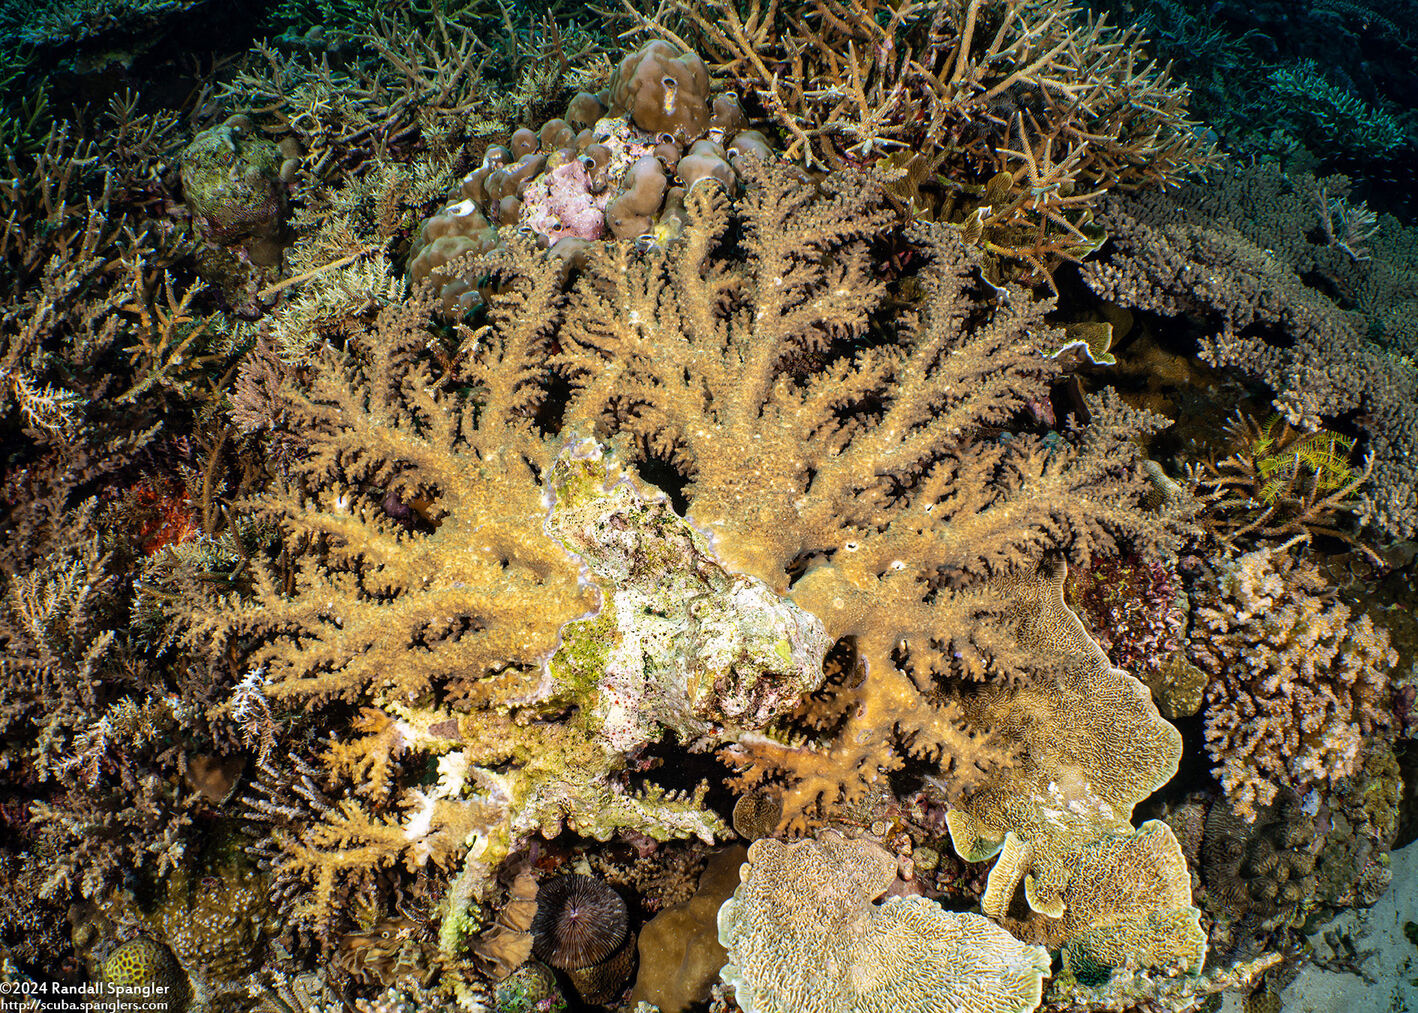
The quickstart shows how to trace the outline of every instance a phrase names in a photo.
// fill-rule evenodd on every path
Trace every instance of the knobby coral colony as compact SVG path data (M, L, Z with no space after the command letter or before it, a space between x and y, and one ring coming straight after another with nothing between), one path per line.
M0 537L6 978L86 975L120 1004L153 989L168 1011L260 1007L275 1012L564 1009L567 1003L664 1012L735 1003L745 1013L1191 1009L1223 989L1250 989L1324 904L1373 902L1397 831L1408 644L1395 642L1352 571L1398 559L1355 515L1396 534L1408 523L1400 449L1412 442L1412 408L1393 390L1371 399L1398 423L1379 440L1320 430L1304 370L1360 338L1355 320L1275 260L1276 297L1222 296L1212 275L1178 295L1192 266L1182 249L1202 231L1198 183L1179 198L1117 196L1204 167L1215 157L1186 116L1186 90L1136 54L1138 39L1061 1L698 3L628 12L646 36L613 59L584 27L468 10L329 40L321 28L263 45L221 90L271 98L261 109L221 108L177 157L178 120L115 107L127 138L121 170L89 176L102 147L57 129L26 181L0 183L7 282L0 408L22 423L4 464L5 534ZM1107 386L1128 312L1107 304L1090 319L1048 273L1082 257L1083 282L1123 304L1176 314L1212 305L1224 332L1204 350L1269 381L1289 422L1237 416L1231 445L1201 461L1162 457L1172 419ZM1319 225L1341 278L1370 295L1408 290L1355 272L1403 236L1389 222L1340 241L1322 183ZM1173 804L1184 735L1163 716L1204 715L1189 745L1216 765L1210 793ZM1252 251L1240 224L1190 243L1202 265ZM1290 326L1303 339L1256 353L1247 322ZM1363 375L1408 377L1412 364L1370 345ZM504 61L523 107L490 95ZM167 220L179 178L190 222Z

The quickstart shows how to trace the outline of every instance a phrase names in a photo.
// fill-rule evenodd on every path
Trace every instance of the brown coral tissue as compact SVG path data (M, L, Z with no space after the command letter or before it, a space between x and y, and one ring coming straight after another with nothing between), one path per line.
M1387 726L1389 673L1398 661L1385 630L1376 629L1366 614L1353 619L1350 608L1338 600L1314 563L1264 548L1219 565L1205 584L1206 602L1198 607L1190 646L1196 661L1214 676L1207 694L1206 739L1228 798L1238 813L1253 819L1258 807L1270 805L1283 785L1303 794L1313 788L1323 792L1361 768L1364 738Z

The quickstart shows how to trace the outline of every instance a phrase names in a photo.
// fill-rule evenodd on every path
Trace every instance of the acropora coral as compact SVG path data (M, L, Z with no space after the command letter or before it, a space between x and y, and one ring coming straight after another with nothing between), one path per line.
M1258 550L1219 565L1212 579L1211 604L1197 609L1197 627L1190 640L1192 656L1213 675L1207 694L1206 739L1231 804L1245 815L1271 803L1282 786L1301 792L1323 790L1360 769L1363 737L1388 724L1388 674L1398 660L1387 635L1364 614L1354 618L1312 564L1271 550Z
M0 974L6 985L88 977L108 996L157 984L164 1013L529 1013L575 1007L792 1013L1004 1013L1189 1009L1310 952L1300 934L1337 909L1371 904L1390 882L1386 853L1410 826L1412 610L1414 236L1372 182L1249 163L1199 178L1220 135L1189 119L1187 91L1130 29L1073 0L701 0L596 11L578 2L406 5L290 0L202 61L147 39L129 55L77 44L0 58L0 561ZM1304 115L1343 113L1344 94L1317 86ZM144 5L175 25L186 3Z

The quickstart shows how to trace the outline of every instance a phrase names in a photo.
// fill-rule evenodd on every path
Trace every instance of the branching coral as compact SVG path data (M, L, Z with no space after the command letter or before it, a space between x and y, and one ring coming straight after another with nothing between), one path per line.
M1078 5L1068 1L975 0L946 3L825 0L739 5L718 0L659 7L654 20L636 15L646 31L684 35L788 137L787 157L833 168L886 158L899 174L898 192L914 209L959 224L967 237L992 252L1022 258L1040 271L1061 257L1079 257L1098 243L1088 226L1092 202L1109 188L1174 179L1209 161L1210 154L1186 118L1186 90L1142 57L1136 31L1115 32L1100 19L1083 21Z
M982 738L960 703L941 699L933 679L1027 669L1033 664L1000 617L1011 608L1010 592L988 576L1034 568L1039 552L1066 539L1079 558L1121 536L1145 542L1166 537L1167 520L1138 509L1125 434L1150 423L1110 401L1099 403L1092 427L1071 443L1018 434L1010 440L972 442L980 427L1009 420L1059 367L1039 353L1045 307L1019 292L1007 306L993 306L972 288L973 262L948 231L925 236L936 265L922 276L926 310L900 326L893 341L847 350L841 340L862 331L881 284L868 273L863 234L880 227L885 216L848 212L870 189L816 198L783 170L759 173L743 199L748 270L726 270L711 258L713 243L730 222L727 203L711 191L691 195L698 226L693 239L642 265L616 250L589 265L575 288L588 311L570 319L561 339L579 386L569 415L627 435L639 456L669 460L685 478L686 517L713 537L715 550L732 568L757 576L824 620L832 637L853 636L866 663L865 680L847 685L849 722L823 750L757 735L741 736L729 755L749 784L780 770L792 780L783 808L789 819L857 797L897 762L895 747L937 760L957 793L977 786L981 769L1013 755L1014 746ZM805 259L800 252L841 246L833 260Z
M1061 368L1045 354L1047 304L977 282L977 264L948 230L921 235L933 262L920 276L924 310L872 323L887 284L872 266L871 246L890 219L868 178L812 186L784 167L753 169L737 206L713 183L690 190L683 241L655 251L610 244L592 253L567 292L561 267L517 235L480 266L490 279L486 322L439 374L427 363L420 305L382 309L378 328L279 394L293 433L289 479L249 503L282 530L283 554L253 546L238 593L189 605L187 642L233 656L269 705L358 703L361 713L321 753L325 781L355 789L311 823L278 819L276 880L311 884L297 916L321 922L355 883L461 865L440 905L439 952L451 958L471 941L495 866L534 834L711 836L724 830L698 793L681 795L631 777L641 750L670 733L692 749L725 747L747 781L786 774L785 814L802 822L859 796L909 753L932 763L956 800L987 784L1022 791L992 765L1032 748L1042 760L1027 770L1047 780L1054 753L999 715L1032 713L1061 684L1070 706L1101 716L1105 700L1123 708L1115 767L1088 776L1124 825L1136 793L1166 774L1172 741L1137 682L1108 667L1080 627L1049 643L1039 630L1059 621L1061 566L1037 574L1046 551L1084 559L1125 539L1144 549L1171 538L1174 518L1147 511L1131 438L1154 423L1101 398L1088 428L1050 435L1011 425ZM848 637L864 662L852 712L830 742L785 744L766 729L820 683L826 648ZM989 676L1022 689L993 709L961 686ZM555 368L573 388L565 408L544 400ZM684 507L644 482L657 472Z
M1388 672L1398 661L1385 632L1375 628L1366 614L1352 620L1349 607L1333 599L1333 592L1313 564L1273 550L1259 550L1221 564L1207 585L1208 602L1197 607L1190 649L1198 662L1212 673L1206 723L1207 743L1228 797L1239 812L1251 817L1258 806L1270 805L1282 785L1300 792L1313 788L1322 790L1360 769L1363 737L1388 724Z
M1401 300L1411 299L1412 283L1392 273L1356 271L1348 254L1308 242L1305 234L1316 225L1312 205L1296 200L1291 188L1258 169L1214 190L1187 187L1176 196L1145 195L1109 201L1101 219L1113 240L1109 254L1082 270L1087 283L1099 294L1121 304L1173 316L1191 316L1212 333L1203 341L1202 356L1214 365L1239 368L1267 383L1275 393L1274 405L1289 423L1306 430L1319 429L1327 417L1355 414L1366 433L1373 466L1371 481L1359 494L1361 519L1387 535L1402 537L1418 528L1418 486L1413 479L1418 433L1418 371L1410 360L1367 339L1371 327L1397 308L1397 319L1410 317ZM1330 294L1332 277L1359 283L1350 294L1372 286L1364 316L1347 311Z

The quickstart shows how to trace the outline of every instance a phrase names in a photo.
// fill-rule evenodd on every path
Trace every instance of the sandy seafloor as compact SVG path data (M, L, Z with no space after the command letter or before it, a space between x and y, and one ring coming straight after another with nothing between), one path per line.
M1375 951L1361 963L1371 982L1356 974L1330 971L1308 964L1282 994L1282 1013L1418 1013L1418 948L1404 936L1404 923L1418 921L1418 841L1392 853L1393 882L1383 897L1370 910L1348 910L1322 927L1311 938L1317 957L1324 958L1333 952L1325 939L1326 932L1348 933L1358 952ZM1245 998L1232 994L1227 996L1221 1013L1245 1013Z

